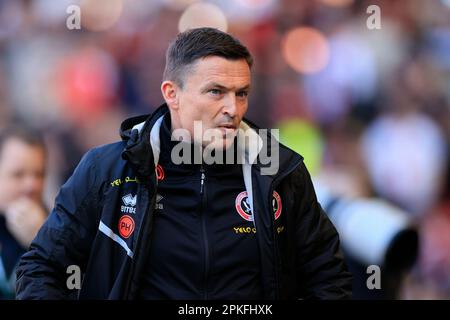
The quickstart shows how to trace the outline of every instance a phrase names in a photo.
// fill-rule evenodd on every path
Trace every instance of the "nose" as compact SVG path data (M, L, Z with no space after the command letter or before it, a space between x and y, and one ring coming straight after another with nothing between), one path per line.
M224 103L223 112L224 114L229 116L233 119L236 115L237 111L237 106L236 97L234 92L229 92L224 99Z

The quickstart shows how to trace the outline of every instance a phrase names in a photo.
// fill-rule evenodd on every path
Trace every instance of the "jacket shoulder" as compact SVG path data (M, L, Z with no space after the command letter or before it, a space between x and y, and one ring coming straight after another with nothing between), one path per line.
M102 167L106 167L114 165L121 161L126 162L122 158L122 153L124 150L127 142L121 141L116 142L99 146L93 148L88 151L85 156L89 162L94 162L97 166L99 163Z

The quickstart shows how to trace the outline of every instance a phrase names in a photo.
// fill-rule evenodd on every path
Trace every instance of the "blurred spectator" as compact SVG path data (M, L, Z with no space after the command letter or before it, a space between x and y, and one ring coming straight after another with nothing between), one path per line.
M399 205L417 216L425 213L435 205L442 187L442 177L445 171L445 159L446 147L444 137L439 127L430 119L424 115L416 112L403 112L405 113L387 114L380 117L368 128L364 138L363 151L373 185L377 193Z
M14 298L15 267L20 257L29 245L46 218L47 214L42 202L45 168L45 150L43 141L39 135L29 129L16 127L6 128L0 134L0 258L0 298Z

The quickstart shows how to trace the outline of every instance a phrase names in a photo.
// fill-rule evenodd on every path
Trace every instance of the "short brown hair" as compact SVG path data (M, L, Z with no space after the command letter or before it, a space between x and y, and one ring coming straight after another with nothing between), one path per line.
M9 140L14 138L19 140L27 144L27 145L40 147L45 151L45 144L43 136L40 131L25 125L12 125L7 127L0 130L0 157L3 150L4 144Z
M253 63L253 59L247 48L237 39L229 34L221 31L217 29L204 27L200 28L190 29L179 34L176 38L169 46L166 53L166 64L163 77L163 80L171 80L182 88L186 73L195 61L202 58L210 56L217 56L232 60L245 59L251 69Z

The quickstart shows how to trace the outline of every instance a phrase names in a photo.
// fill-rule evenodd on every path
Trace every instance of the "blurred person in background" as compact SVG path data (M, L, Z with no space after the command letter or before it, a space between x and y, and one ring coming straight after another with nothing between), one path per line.
M20 257L26 250L47 216L42 200L44 185L45 164L46 154L43 140L39 134L30 129L18 127L8 127L0 132L0 259L0 299L14 298L15 280L15 269Z

